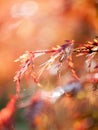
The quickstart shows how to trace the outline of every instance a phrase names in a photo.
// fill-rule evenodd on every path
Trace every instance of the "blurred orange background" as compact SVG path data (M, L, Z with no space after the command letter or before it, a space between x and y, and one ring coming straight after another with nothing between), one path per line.
M74 39L75 41L82 42L92 39L96 34L97 36L98 26L98 1L96 0L10 0L6 1L4 0L0 0L0 96L1 96L6 92L4 91L12 90L8 88L11 86L14 86L13 79L14 74L15 76L15 72L18 68L18 64L13 62L15 59L22 54L27 50L31 51L40 49L44 49L52 47L54 45L59 45L63 43L66 39L70 39L70 40Z
M98 0L0 0L0 105L2 104L1 99L3 102L2 97L7 96L15 92L15 83L13 82L13 78L15 74L19 67L19 63L15 63L14 60L24 53L26 50L31 51L50 48L54 46L63 44L67 40L75 40L76 42L83 43L94 38L98 33ZM93 119L95 120L96 130L97 130L98 123L98 107L96 97L94 97L93 92L88 94L82 91L77 95L77 98L64 97L60 102L53 106L57 115L56 115L58 122L62 121L58 124L62 125L62 130L65 130L65 121L67 130L72 130L71 124L73 124L73 130L83 130L80 125L82 124L87 127L88 126L84 124L92 125L93 123L90 117L85 118L89 112ZM49 123L50 119L45 114L43 120L43 125ZM78 59L78 62L76 66L81 68L83 60ZM93 102L95 106L92 105L92 114L89 110L89 100L93 105ZM43 130L42 129L39 122L39 130ZM64 80L60 82L65 82L66 76L65 75ZM87 86L94 86L88 83ZM83 120L79 120L82 116ZM48 115L53 118L53 115ZM19 130L22 130L19 125L20 129L16 128ZM52 80L50 84L54 83ZM20 122L18 118L18 124ZM21 126L24 127L24 124ZM82 73L82 68L81 71Z

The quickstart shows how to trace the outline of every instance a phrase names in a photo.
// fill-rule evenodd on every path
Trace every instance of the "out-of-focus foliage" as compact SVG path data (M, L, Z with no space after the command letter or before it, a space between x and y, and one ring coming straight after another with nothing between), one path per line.
M0 109L3 102L1 98L11 94L15 89L13 81L13 76L15 75L15 71L18 69L18 65L13 62L18 56L22 54L26 51L31 51L40 50L52 47L56 45L61 45L66 39L70 40L74 39L77 43L86 43L86 41L91 41L98 33L98 0L7 0L0 0L0 100ZM23 104L26 99L29 105L24 104L28 108L25 112L29 122L31 126L31 128L39 130L46 130L50 129L57 130L83 130L87 129L92 130L97 130L98 126L98 107L97 103L98 95L97 87L98 77L97 70L98 66L95 59L96 59L98 55L97 54L90 65L89 60L84 64L85 60L90 58L92 59L92 55L86 56L76 57L75 54L72 58L74 62L75 72L72 66L73 66L72 62L69 63L71 70L81 77L82 90L74 95L73 96L73 91L64 95L58 102L52 104L45 99L39 100L39 98L45 96L40 96L40 94L36 94L37 88L33 81L28 77L26 72L26 83L23 78L21 85L21 95ZM61 78L57 78L56 73L55 65L52 66L49 71L50 75L46 73L42 76L40 80L44 87L45 91L49 90L49 96L52 88L59 85L63 86L68 84L73 78L67 67L67 63L62 65L62 70L60 70ZM13 120L12 117L16 108L13 106L15 105L12 101L13 99L16 104L16 97L11 100L11 101L13 108L8 119L9 121L6 126L6 119L4 122L5 124L0 123L0 129L8 130L4 127L10 126L9 129L14 129L12 124ZM35 67L42 63L50 57L43 56L35 62ZM37 107L38 112L39 111L37 116L32 121L32 116ZM7 107L10 105L6 105L6 107L0 111L1 113L7 109L7 115L11 107ZM79 47L76 52L87 49L85 44L85 48ZM34 95L35 92L35 98L28 102L28 98ZM22 130L23 129L16 126L18 130ZM89 72L89 66L91 73L87 73L86 69ZM96 48L92 48L92 51L96 50ZM29 115L32 111L31 118ZM48 95L48 91L44 94ZM20 103L21 105L16 107L21 107L22 103ZM64 57L61 57L61 62ZM94 73L94 66L96 69ZM75 46L79 46L76 43ZM71 94L72 97L68 96ZM35 107L32 109L33 105ZM71 61L71 57L69 60Z

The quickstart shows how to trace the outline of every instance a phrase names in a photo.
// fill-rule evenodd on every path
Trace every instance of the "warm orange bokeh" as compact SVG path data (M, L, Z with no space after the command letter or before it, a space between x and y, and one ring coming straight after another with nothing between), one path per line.
M13 78L18 68L19 64L15 63L13 61L27 50L29 51L46 49L54 46L63 44L66 39L74 40L80 43L93 39L98 32L98 0L7 0L9 1L4 0L0 0L0 98L4 96L4 92L10 95L10 91L14 91L11 87L16 85L13 82ZM89 118L81 120L79 119L81 116L81 108L79 107L80 111L76 110L80 104L81 101L81 107L87 105L87 99L89 99L90 103L96 103L96 98L87 94L87 97L86 96L84 90L79 98L84 95L83 101L87 98L85 103L80 99L75 99L63 98L60 102L53 106L58 121L58 123L60 119L64 121L58 124L61 129L65 130L64 124L66 120L66 129L71 130L72 129L68 127L72 125L73 130L85 130L84 129L85 124L91 121ZM43 82L49 87L54 86L58 84L66 84L71 78L70 73L66 73L68 74L63 75L59 81L54 77L49 77L51 81L50 83ZM82 57L82 60L73 58L75 62L76 71L81 75L84 73L83 68L83 61L85 61L84 57ZM41 120L41 117L37 117L35 122L39 124L43 121L43 128L45 120L48 125L49 120L45 112L42 116L46 119ZM63 115L67 113L69 109L72 112L62 118L60 116L58 113L59 111ZM39 125L37 129L42 129ZM85 113L89 112L87 111L84 110L84 114ZM31 87L33 82L30 82ZM61 111L60 108L64 110L65 111ZM74 66L71 63L70 66ZM96 120L96 114L94 118ZM55 123L51 121L50 123ZM49 116L52 118L52 115Z
M85 40L89 40L90 39L96 35L98 27L97 22L98 24L97 13L97 1L89 0L71 0L67 1L63 0L47 0L49 1L41 0L35 0L37 1L29 0L30 1L24 0L20 0L16 1L10 0L8 1L0 0L0 23L1 27L0 32L0 72L1 83L3 83L7 80L11 80L12 76L13 76L16 69L15 69L16 64L12 62L15 59L26 50L34 50L47 48L53 45L57 44L61 44L67 39L72 39L84 42Z

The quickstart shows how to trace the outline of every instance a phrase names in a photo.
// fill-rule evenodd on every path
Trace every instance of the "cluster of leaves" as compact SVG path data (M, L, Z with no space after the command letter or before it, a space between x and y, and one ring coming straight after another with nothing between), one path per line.
M57 73L60 73L60 69L62 66L64 62L68 64L70 70L75 80L71 83L70 83L65 86L55 89L51 92L45 92L45 91L35 94L35 95L28 106L28 116L31 118L29 119L34 118L40 113L46 109L46 107L47 105L49 109L49 104L56 102L62 95L68 93L73 92L77 93L76 92L80 91L81 87L81 80L76 73L72 57L74 53L77 56L85 55L87 59L86 58L86 63L87 61L89 65L87 66L90 68L92 60L97 52L98 52L98 41L96 37L92 42L88 42L83 44L80 44L78 47L74 48L74 44L76 44L73 40L65 41L65 44L55 47L51 49L34 51L32 52L26 51L26 53L21 56L17 59L16 58L15 62L20 61L21 63L20 68L16 73L14 80L16 83L16 95L12 97L6 107L0 111L0 129L5 130L14 130L14 128L12 124L13 120L13 116L16 110L17 106L16 104L20 97L20 82L23 77L28 70L33 79L35 83L39 86L40 86L39 79L43 72L50 69L52 65L56 62L57 69L58 67ZM48 59L45 63L41 64L41 68L38 73L35 73L35 66L34 68L35 63L35 59L43 55L46 55L49 54L51 55L49 61ZM95 79L97 83L98 81L96 78L96 72L94 73L88 78L90 79L85 78L85 80L87 80L95 82ZM98 66L97 64L95 67L95 70ZM34 125L36 124L36 120L33 124Z
M60 72L60 68L62 67L63 62L67 62L68 65L71 71L74 78L78 80L80 80L81 79L77 76L74 65L72 58L73 54L75 54L77 56L85 55L87 59L86 58L86 62L88 62L88 67L90 68L92 60L97 52L98 52L98 41L97 36L93 41L82 44L79 44L79 46L75 48L74 49L74 44L77 44L72 40L66 40L64 45L59 46L51 48L53 49L41 50L31 52L27 51L26 52L26 53L21 56L17 59L16 58L15 62L20 61L21 63L19 71L17 71L15 77L14 76L14 80L16 83L16 92L19 97L20 89L20 82L22 77L24 76L25 72L29 70L34 81L38 86L40 86L39 79L42 74L45 70L49 70L54 63L55 62L56 62L56 66L58 69L58 73ZM46 54L51 54L50 59L41 65L41 67L38 73L35 73L34 68L34 63L35 59L43 55L48 55ZM97 65L94 67L97 68Z

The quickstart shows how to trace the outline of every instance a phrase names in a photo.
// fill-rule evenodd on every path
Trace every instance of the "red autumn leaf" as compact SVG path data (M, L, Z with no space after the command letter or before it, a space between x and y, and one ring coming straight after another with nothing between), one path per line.
M19 97L20 89L20 83L21 79L24 75L27 70L28 72L29 65L31 70L31 75L35 83L37 83L39 86L39 84L38 80L40 76L45 70L49 69L54 62L58 59L59 59L57 64L61 63L65 60L67 59L70 54L72 50L73 41L66 41L66 43L64 45L55 47L55 48L50 49L46 50L40 50L32 52L28 52L28 51L17 59L16 58L15 62L20 61L21 63L19 71L17 71L15 77L14 76L14 80L16 83L16 92ZM38 57L44 54L48 54L50 53L52 54L49 60L44 63L41 65L42 67L37 75L34 71L34 60Z
M0 130L2 129L3 130L7 129L8 130L12 130L13 128L13 117L15 113L16 109L16 98L17 97L13 96L12 97L8 103L5 108L3 108L0 112Z

